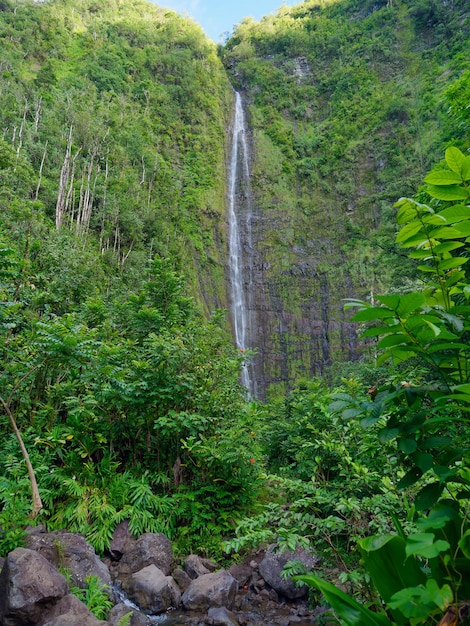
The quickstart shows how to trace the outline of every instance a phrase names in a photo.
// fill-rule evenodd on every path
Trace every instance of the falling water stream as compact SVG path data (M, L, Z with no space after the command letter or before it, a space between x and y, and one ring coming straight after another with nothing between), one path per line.
M251 236L250 227L251 213L249 187L249 158L245 119L241 95L236 91L235 96L235 110L233 126L231 155L228 178L229 204L229 257L231 312L235 344L240 351L244 351L250 348L250 329L249 308L247 304L247 296L244 284L248 278L245 274L244 269L247 265L244 255L241 234L241 222L244 217L246 230L246 245L251 246ZM255 385L250 364L246 363L242 369L241 378L243 385L247 388L249 397L255 396Z

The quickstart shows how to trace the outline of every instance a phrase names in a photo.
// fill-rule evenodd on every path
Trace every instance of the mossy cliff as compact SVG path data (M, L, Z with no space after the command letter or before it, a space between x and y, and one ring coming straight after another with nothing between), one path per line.
M37 254L48 267L55 264L48 246L54 246L55 224L65 237L69 232L91 248L97 275L99 266L111 279L136 286L151 255L170 257L176 269L185 273L190 291L199 301L206 314L226 305L224 268L226 260L225 208L225 169L226 133L234 95L213 43L207 40L199 26L173 12L141 0L55 0L43 3L2 0L0 7L0 35L2 50L0 78L0 123L5 176L1 199L2 221L15 230L28 228L14 208L25 200L36 200L34 214L44 220L47 233ZM42 275L44 281L59 281L60 262ZM92 281L82 287L92 293L95 286ZM75 280L81 284L79 271Z

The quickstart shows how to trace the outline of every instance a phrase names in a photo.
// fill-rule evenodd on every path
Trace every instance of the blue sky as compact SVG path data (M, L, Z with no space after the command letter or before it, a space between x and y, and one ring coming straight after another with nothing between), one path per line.
M169 8L191 17L201 25L208 36L217 43L223 40L223 36L227 31L231 33L233 26L240 22L244 17L253 17L257 22L265 15L276 12L278 8L284 4L291 6L295 4L299 4L301 0L245 0L232 1L227 0L153 0L160 6Z

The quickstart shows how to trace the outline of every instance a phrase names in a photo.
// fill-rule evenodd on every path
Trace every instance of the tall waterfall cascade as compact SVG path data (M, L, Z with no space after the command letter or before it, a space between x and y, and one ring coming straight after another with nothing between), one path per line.
M251 325L249 301L250 297L250 260L243 251L251 248L251 202L249 186L250 167L246 125L242 100L240 94L236 91L232 139L231 156L229 164L228 181L229 207L228 217L229 233L229 275L231 310L231 314L235 344L240 351L244 351L253 347L250 343L251 335ZM252 366L247 362L242 369L242 384L247 388L249 396L254 397L256 392Z

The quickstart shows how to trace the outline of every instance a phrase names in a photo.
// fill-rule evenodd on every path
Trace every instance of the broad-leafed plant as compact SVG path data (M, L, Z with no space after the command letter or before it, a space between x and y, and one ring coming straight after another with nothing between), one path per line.
M374 302L351 300L346 307L359 309L353 320L370 325L362 336L377 339L378 363L390 360L396 365L406 362L419 364L421 375L373 389L369 401L361 402L346 394L337 395L332 407L348 418L360 418L364 428L386 417L386 423L379 433L381 442L395 440L404 472L396 487L405 488L415 484L421 486L414 501L416 532L405 534L397 521L397 534L378 535L360 540L359 545L365 566L385 606L388 618L397 624L424 624L444 613L447 619L457 624L470 596L470 535L469 512L470 481L468 435L468 412L470 408L470 285L465 270L469 258L470 226L470 158L456 148L446 150L446 168L433 171L425 179L430 200L429 205L404 197L396 204L399 232L396 239L402 248L411 249L410 258L418 259L423 278L423 288L409 293L377 296ZM366 611L311 574L301 579L323 591L338 614L348 624L383 624L383 617Z

